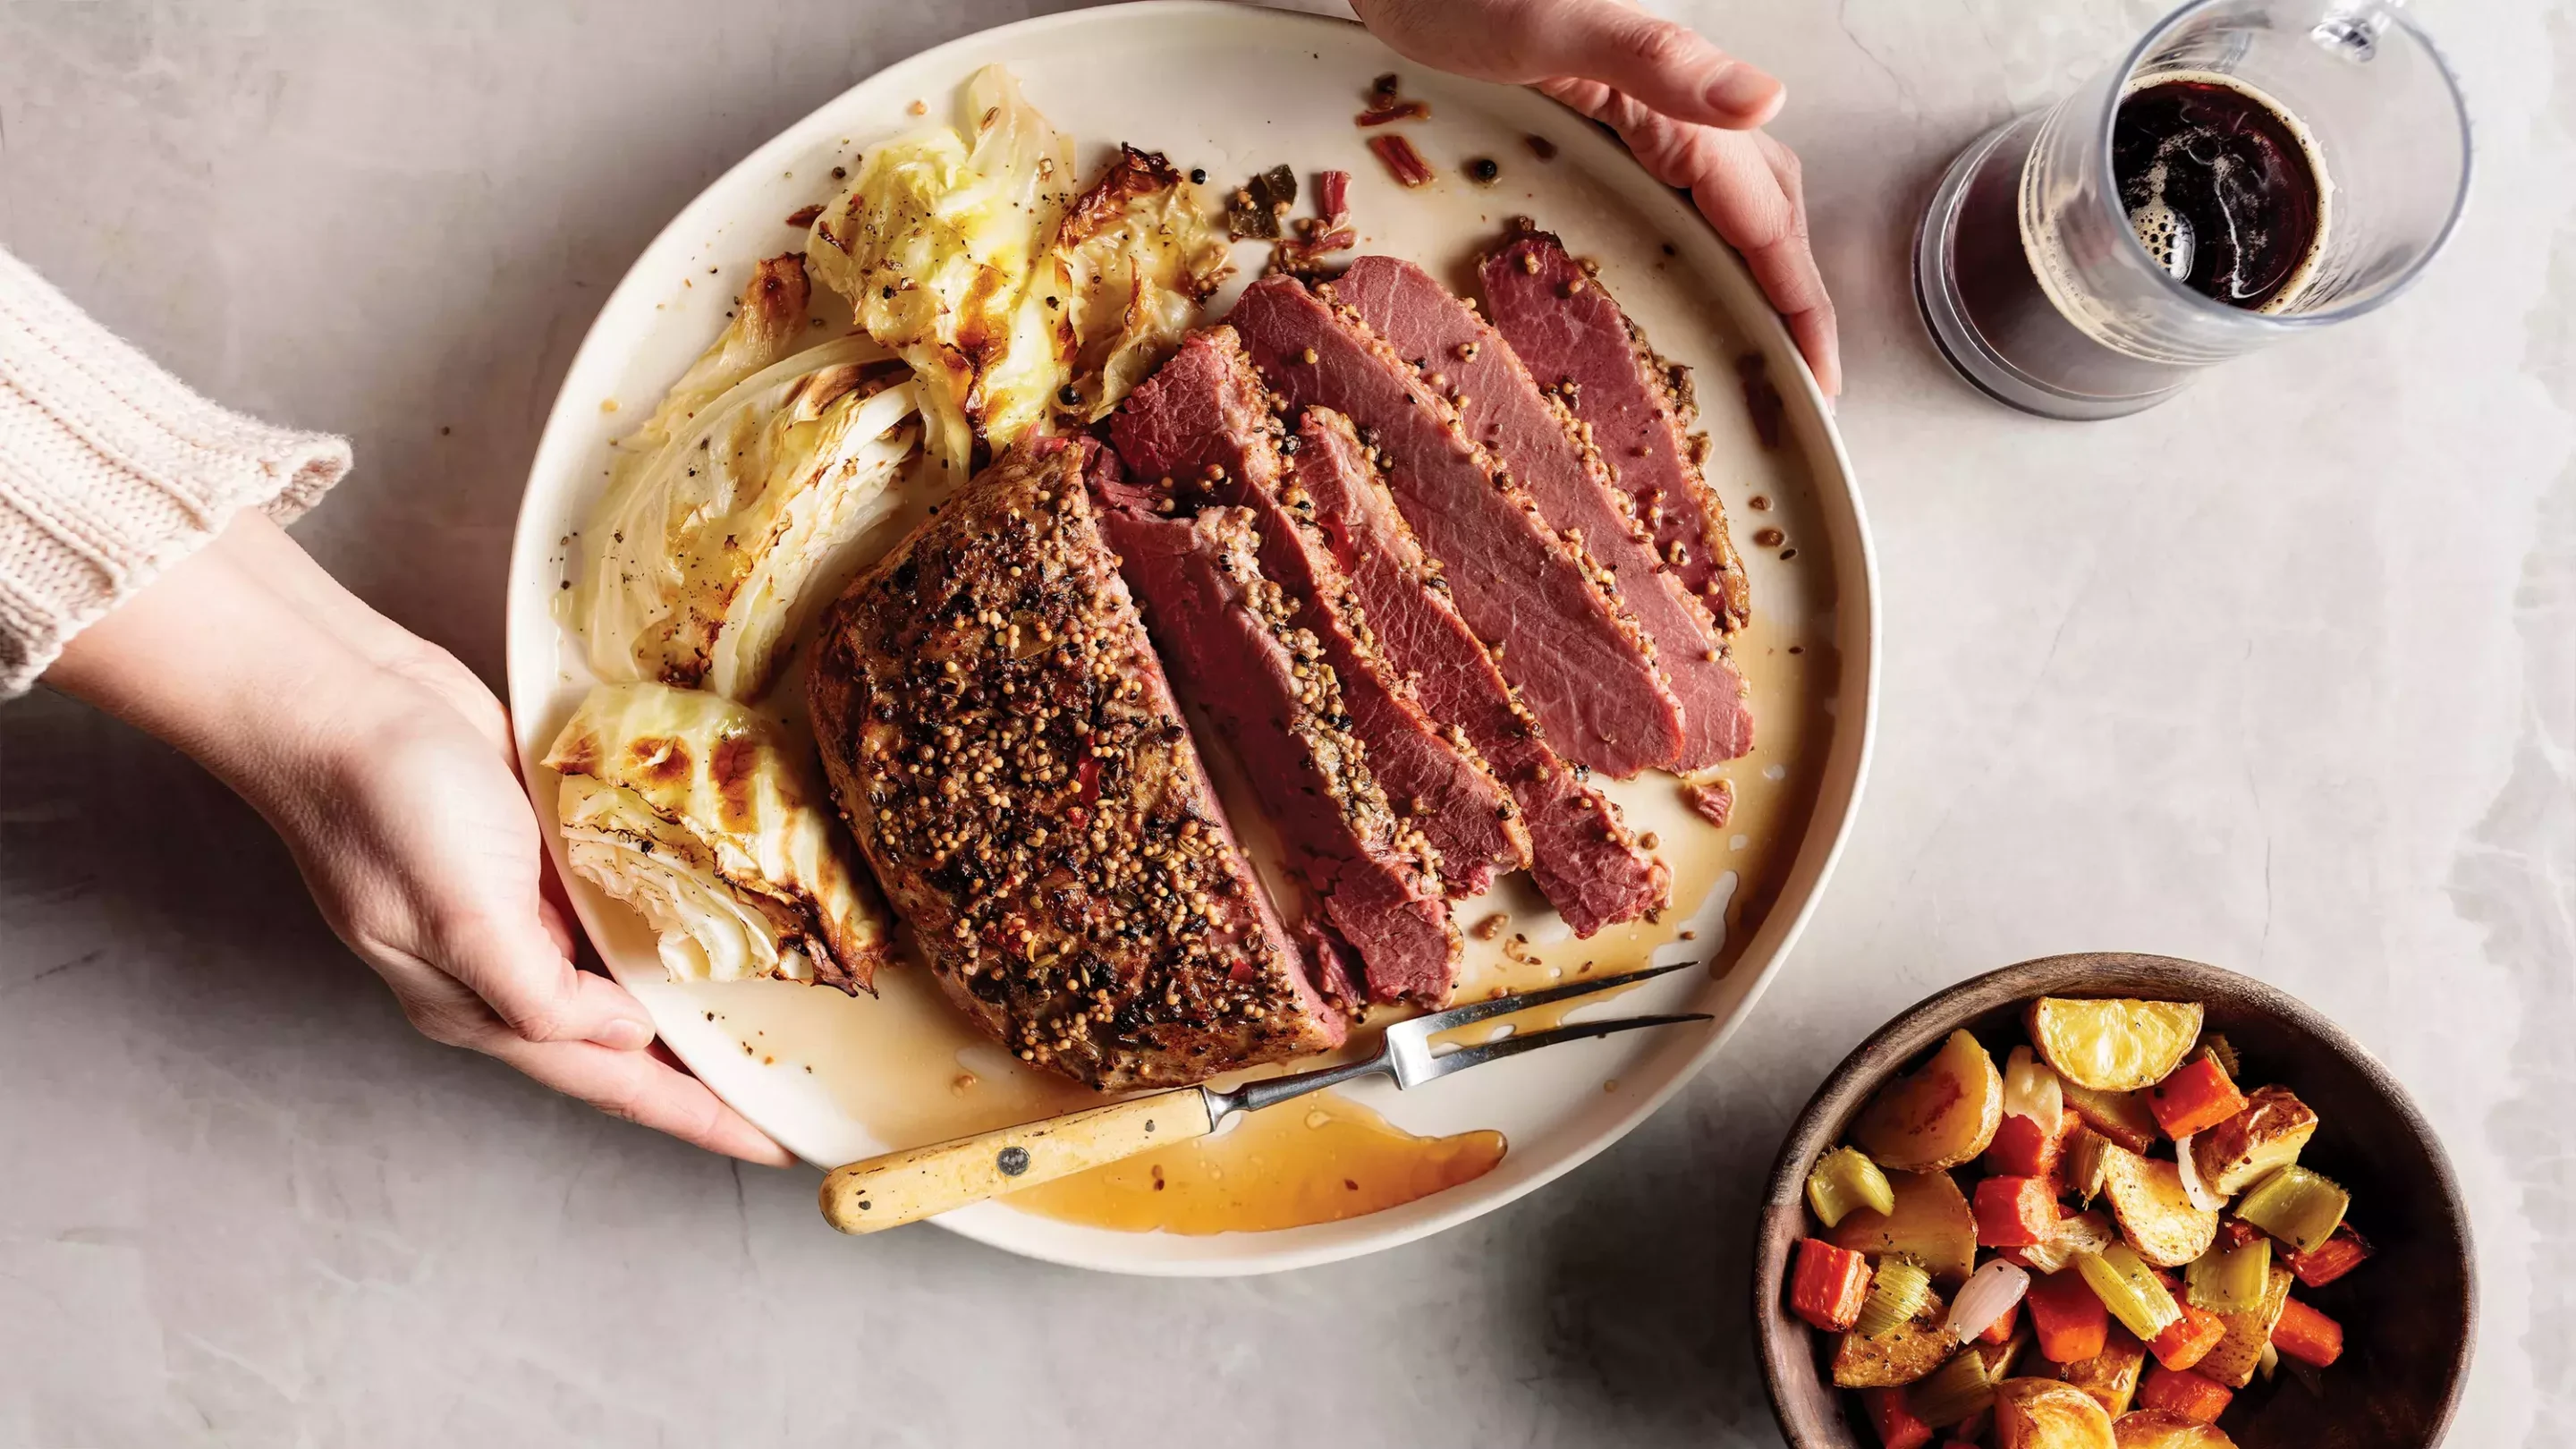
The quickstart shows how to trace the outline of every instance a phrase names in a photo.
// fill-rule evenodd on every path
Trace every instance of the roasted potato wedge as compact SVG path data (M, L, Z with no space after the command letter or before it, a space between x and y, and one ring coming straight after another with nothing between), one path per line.
M1972 1160L1986 1150L2002 1120L2003 1077L1991 1057L1972 1035L1963 1030L1953 1032L1940 1050L1917 1072L1891 1080L1880 1088L1852 1128L1850 1139L1883 1168L1917 1172L1943 1170Z
M2090 1395L2110 1417L2117 1418L2128 1411L2143 1374L2148 1351L2136 1337L2115 1323L2111 1328L2102 1354L2060 1367L2059 1378Z
M2066 1081L2098 1091L2123 1092L2146 1088L2170 1073L2181 1062L2200 1036L2204 1008L2199 1003L2108 999L2101 1000L2040 997L2026 1011L2026 1026L2035 1048Z
M2196 1168L2206 1189L2222 1196L2232 1196L2281 1166L2294 1162L2317 1128L2318 1116L2285 1087L2265 1086L2248 1093L2248 1106L2231 1118L2193 1137Z
M2023 1265L2032 1272L2049 1275L2066 1270L2080 1251L2098 1252L2119 1238L2118 1231L2110 1218L2098 1211L2088 1210L2061 1217L2050 1239L2043 1244L2018 1250Z
M1842 1334L1832 1363L1832 1380L1838 1387L1854 1389L1896 1387L1916 1383L1940 1367L1960 1342L1943 1324L1948 1310L1939 1294L1933 1293L1913 1319L1875 1340L1853 1332Z
M1924 1172L1890 1172L1886 1174L1895 1196L1895 1211L1886 1215L1867 1208L1854 1209L1824 1235L1834 1246L1864 1253L1875 1260L1894 1253L1912 1257L1934 1276L1936 1282L1956 1284L1971 1272L1976 1249L1976 1225L1968 1201L1948 1172Z
M2107 1143L2103 1155L2104 1189L2123 1236L2142 1260L2155 1267L2179 1268L2201 1256L2214 1242L2218 1229L2219 1213L2194 1207L2183 1187L2176 1163L2161 1159L2149 1159Z
M2131 1151L2144 1154L2162 1135L2145 1092L2106 1092L2086 1088L2070 1081L2062 1083L2062 1095L2066 1106L2075 1110L2087 1129Z
M1994 1415L1996 1449L2117 1449L2111 1419L2091 1395L2068 1384L2049 1378L2010 1378L1997 1385Z
M2140 1410L2120 1416L2113 1424L2114 1436L2118 1449L2236 1449L2235 1441L2213 1425L2201 1423L2162 1410Z
M2268 1290L2261 1306L2241 1313L2221 1315L2226 1329L2219 1342L2194 1367L2195 1372L2230 1389L2242 1388L2250 1382L2286 1304L2294 1279L2290 1270L2277 1264L2272 1267Z

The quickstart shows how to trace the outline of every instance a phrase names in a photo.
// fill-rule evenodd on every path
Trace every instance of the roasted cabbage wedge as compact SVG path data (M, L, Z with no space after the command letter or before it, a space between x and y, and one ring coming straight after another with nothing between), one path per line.
M772 722L718 695L648 682L597 685L557 738L544 763L559 773L558 814L572 871L640 912L656 933L659 957L673 979L726 981L776 977L833 985L850 992L868 988L886 953L887 917L871 886L851 866L830 826L827 798L803 757Z
M1070 377L1057 399L1078 423L1094 422L1110 413L1175 347L1230 267L1228 243L1189 183L1162 155L1122 145L1121 154L1072 206L1063 221L1054 250L1070 281L1069 308L1073 332Z
M868 148L840 194L813 222L806 256L817 278L849 300L864 331L909 363L922 383L927 450L952 482L966 479L979 438L997 454L1045 419L1066 374L1073 332L1064 307L1073 287L1069 271L1052 248L1075 191L1072 141L1026 100L1015 78L1000 66L975 71L964 90L972 136L932 123Z
M620 446L609 487L583 531L592 556L572 603L595 672L608 681L657 680L753 701L768 691L807 612L814 584L845 565L850 548L895 507L898 481L917 452L918 388L878 345L865 337L843 337L733 375L771 349L743 333L746 319L790 303L801 329L807 295L801 267L792 256L764 264L743 298L734 322L640 431Z
M972 471L978 442L996 456L1035 428L1086 426L1109 413L1174 347L1230 267L1228 241L1194 186L1158 154L1126 147L1091 186L1076 193L1072 142L1029 103L1009 71L990 65L970 77L965 96L972 135L935 123L869 148L843 192L816 215L807 252L816 276L851 302L861 328L910 364L922 382L928 453L953 480Z

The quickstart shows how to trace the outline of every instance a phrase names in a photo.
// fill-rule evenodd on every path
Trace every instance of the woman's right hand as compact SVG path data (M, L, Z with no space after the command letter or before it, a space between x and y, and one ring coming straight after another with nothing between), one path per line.
M1477 79L1532 86L1616 131L1645 168L1667 185L1686 191L1722 238L1739 250L1829 397L1840 393L1841 376L1835 314L1812 251L1799 161L1789 149L1759 129L1779 111L1786 93L1779 81L1681 25L1649 14L1622 0L1351 0L1357 17L1394 51L1433 68Z
M408 1019L431 1039L483 1052L599 1109L724 1154L778 1166L793 1159L658 1049L643 1005L609 978L574 966L574 935L549 885L539 823L517 778L504 709L468 669L351 597L265 517L252 513L75 637L45 679L188 751L256 807L285 840L331 928L388 982Z

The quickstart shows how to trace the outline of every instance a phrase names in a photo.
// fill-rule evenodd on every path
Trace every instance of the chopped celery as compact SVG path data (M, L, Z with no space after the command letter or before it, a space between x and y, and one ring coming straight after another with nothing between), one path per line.
M1994 1399L1994 1379L1989 1376L1983 1357L1972 1348L1955 1356L1935 1372L1912 1387L1908 1396L1908 1408L1923 1424L1938 1427L1959 1423L1991 1405Z
M1822 1157L1813 1168L1805 1184L1809 1206L1828 1230L1851 1212L1864 1207L1885 1215L1894 1211L1895 1201L1892 1185L1878 1166L1865 1154L1846 1145Z
M1912 1320L1928 1299L1931 1275L1919 1265L1902 1258L1888 1258L1879 1265L1867 1299L1852 1332L1867 1340L1880 1338Z
M2105 1186L2109 1140L2088 1126L2076 1132L2073 1141L2066 1154L2065 1183L2088 1205L2100 1195Z
M2114 1242L2098 1252L2080 1252L2074 1262L2083 1279L2114 1317L2142 1341L2151 1342L2183 1315L2169 1292L2126 1242Z
M2268 1291L2271 1257L2271 1239L2259 1238L2243 1247L2232 1249L2216 1245L2187 1267L2189 1299L2197 1307L2219 1314L2230 1314L2259 1308Z
M2339 1185L2309 1169L2293 1164L2277 1169L2248 1191L2237 1207L2237 1216L2304 1253L2324 1244L2342 1222L2350 1197Z

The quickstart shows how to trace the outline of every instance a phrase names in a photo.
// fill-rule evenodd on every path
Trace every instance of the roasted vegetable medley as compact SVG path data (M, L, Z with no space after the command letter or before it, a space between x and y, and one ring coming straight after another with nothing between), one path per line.
M2022 1014L2028 1041L1997 1058L1972 1034L1958 1030L1914 1072L1886 1083L1853 1122L1848 1141L1818 1158L1805 1184L1813 1231L1797 1244L1788 1275L1788 1309L1833 1340L1834 1384L1855 1391L1884 1449L2161 1449L2221 1449L2234 1443L2222 1425L2235 1392L2284 1368L2314 1391L2342 1351L2342 1326L2292 1293L2325 1286L2361 1265L2372 1249L2346 1220L2347 1193L2297 1160L2319 1119L2286 1085L2240 1086L2248 1069L2222 1035L2205 1032L2199 1003L2038 998Z

